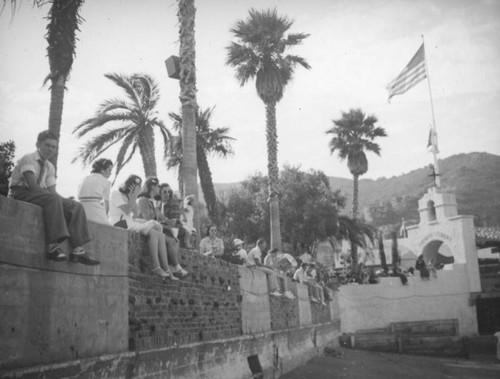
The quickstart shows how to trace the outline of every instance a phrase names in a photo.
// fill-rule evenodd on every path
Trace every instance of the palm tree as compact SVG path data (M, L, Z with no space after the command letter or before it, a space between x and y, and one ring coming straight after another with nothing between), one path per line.
M46 37L48 43L47 52L49 60L50 74L44 79L44 84L50 80L51 84L50 88L51 94L48 129L59 139L64 100L65 85L68 79L71 70L75 52L76 33L79 29L82 19L79 12L84 0L32 0L33 6L40 7L48 3L52 3L47 17L48 21ZM15 0L10 0L11 6L11 13L13 18L18 2ZM51 160L57 169L58 151L60 147L56 146L56 153ZM0 16L6 6L7 0L4 0L0 9Z
M59 139L63 109L65 85L67 81L72 65L75 54L76 31L78 31L82 19L79 12L84 0L52 0L52 5L48 14L49 23L47 26L47 31L46 38L48 42L47 52L49 60L50 72L44 83L50 80L52 85L50 87L51 95L48 129ZM51 161L57 168L58 150L58 146L56 152Z
M209 217L213 223L219 224L219 213L217 209L217 201L213 184L211 171L209 166L207 156L211 154L221 157L226 157L233 153L230 141L234 141L234 138L227 135L229 128L222 127L213 129L210 125L210 120L214 107L208 108L203 111L199 110L196 115L196 152L198 171L201 186L207 207ZM183 176L181 167L182 157L182 117L178 114L171 112L169 115L173 122L174 129L179 133L176 139L167 164L168 168L175 167L179 167L179 177Z
M135 74L128 77L113 73L104 76L124 90L127 96L127 100L120 100L115 98L104 101L99 107L94 117L87 119L73 129L73 133L80 138L92 131L98 129L103 131L89 140L80 149L78 155L74 158L73 162L79 159L86 165L90 164L93 160L114 145L121 142L121 146L118 152L116 160L116 177L138 149L142 159L146 177L151 176L156 176L157 172L156 168L154 134L155 126L163 136L164 144L164 156L167 157L169 151L172 138L169 131L158 117L156 107L160 98L158 85L150 76L143 74ZM114 128L109 128L109 122L122 124Z
M366 117L360 108L348 110L350 112L342 112L342 118L333 121L335 126L326 131L327 134L332 134L333 136L329 142L330 152L333 154L336 150L340 159L343 160L347 158L347 165L353 177L352 219L357 219L358 211L358 183L359 177L368 171L368 162L366 157L365 150L373 152L380 156L380 147L377 143L373 142L376 137L383 137L387 135L384 128L374 126L378 121L376 117L372 115Z
M268 178L271 230L271 246L281 249L281 241L279 211L279 175L277 151L276 104L282 99L285 86L291 82L296 66L299 65L307 69L311 68L306 60L299 56L286 54L287 50L292 47L301 44L303 39L307 38L309 34L295 33L285 34L294 23L286 17L278 16L276 9L263 11L258 11L252 8L247 19L237 21L231 31L237 39L239 43L232 42L227 48L228 52L226 64L234 67L236 72L235 76L242 87L249 80L255 78L256 89L258 95L264 103L266 108L266 129L268 164Z
M180 187L183 192L181 196L194 195L197 203L198 195L196 146L196 113L198 108L196 94L196 68L195 59L196 55L195 44L195 23L196 9L194 4L194 0L178 0L179 41L180 79L180 98L182 110L182 149L183 153L182 160L182 179L183 183ZM200 218L198 208L199 207L195 206L194 225L197 230L200 230Z
M358 247L367 248L367 239L373 244L376 232L374 227L360 220L343 216L338 216L338 227L336 235L336 238L341 240L344 239L349 241L351 248L352 271L355 275L357 274L358 260L357 249Z

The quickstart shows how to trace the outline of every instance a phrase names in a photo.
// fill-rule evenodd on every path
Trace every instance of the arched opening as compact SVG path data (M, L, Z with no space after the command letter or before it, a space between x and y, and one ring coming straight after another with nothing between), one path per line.
M429 200L427 204L428 214L428 221L431 222L436 220L436 211L434 202L435 201Z
M432 265L437 269L442 269L445 265L449 265L454 263L454 259L452 251L448 245L442 241L438 240L433 240L428 243L424 248L422 252L425 262L428 263L432 260Z

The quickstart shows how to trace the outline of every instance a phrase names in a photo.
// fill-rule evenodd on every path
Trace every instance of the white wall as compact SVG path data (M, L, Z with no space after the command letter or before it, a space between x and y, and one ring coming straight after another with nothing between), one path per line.
M438 271L438 277L427 280L422 280L419 275L408 278L410 283L404 287L398 277L381 278L381 283L372 285L342 285L338 294L342 332L351 333L362 329L383 328L394 322L421 321L443 319L458 319L460 335L477 335L476 307L469 302L470 292L467 268L462 264L454 264L452 271Z

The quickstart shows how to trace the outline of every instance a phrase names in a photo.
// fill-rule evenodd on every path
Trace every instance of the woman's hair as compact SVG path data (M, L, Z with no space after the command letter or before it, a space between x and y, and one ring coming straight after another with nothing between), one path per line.
M206 230L206 236L209 236L210 230L212 227L216 227L216 225L212 224L208 225L208 226Z
M279 251L279 249L275 248L273 248L269 250L268 253L269 254L274 253Z
M129 195L131 191L133 186L135 186L140 185L142 181L140 177L136 175L130 175L123 184L119 187L119 191L124 194Z
M151 189L154 185L159 185L159 181L157 177L148 177L144 183L143 187L138 197L144 197L149 198Z
M103 158L96 160L92 165L92 169L91 173L101 173L111 166L113 166L113 162L111 160L104 158Z

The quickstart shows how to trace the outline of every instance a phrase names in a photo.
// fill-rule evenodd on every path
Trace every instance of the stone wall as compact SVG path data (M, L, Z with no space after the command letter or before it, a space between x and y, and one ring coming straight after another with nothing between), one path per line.
M57 362L91 356L126 351L127 347L128 321L127 232L122 230L90 223L89 227L94 240L91 245L92 255L101 260L100 266L85 266L68 262L56 263L46 259L42 217L40 208L31 204L19 202L0 196L0 369L46 363Z
M265 274L259 270L239 266L217 259L200 256L196 251L181 251L181 263L190 274L182 280L165 284L151 275L151 261L142 236L109 226L88 223L93 239L89 252L101 261L101 265L92 267L69 263L56 263L46 259L41 209L36 206L0 197L0 377L78 377L82 375L97 377L186 377L247 378L260 366L267 377L286 372L320 353L325 346L335 344L340 330L339 312L336 297L325 307L310 302L307 286L288 281L286 287L296 295L295 299L269 297Z

